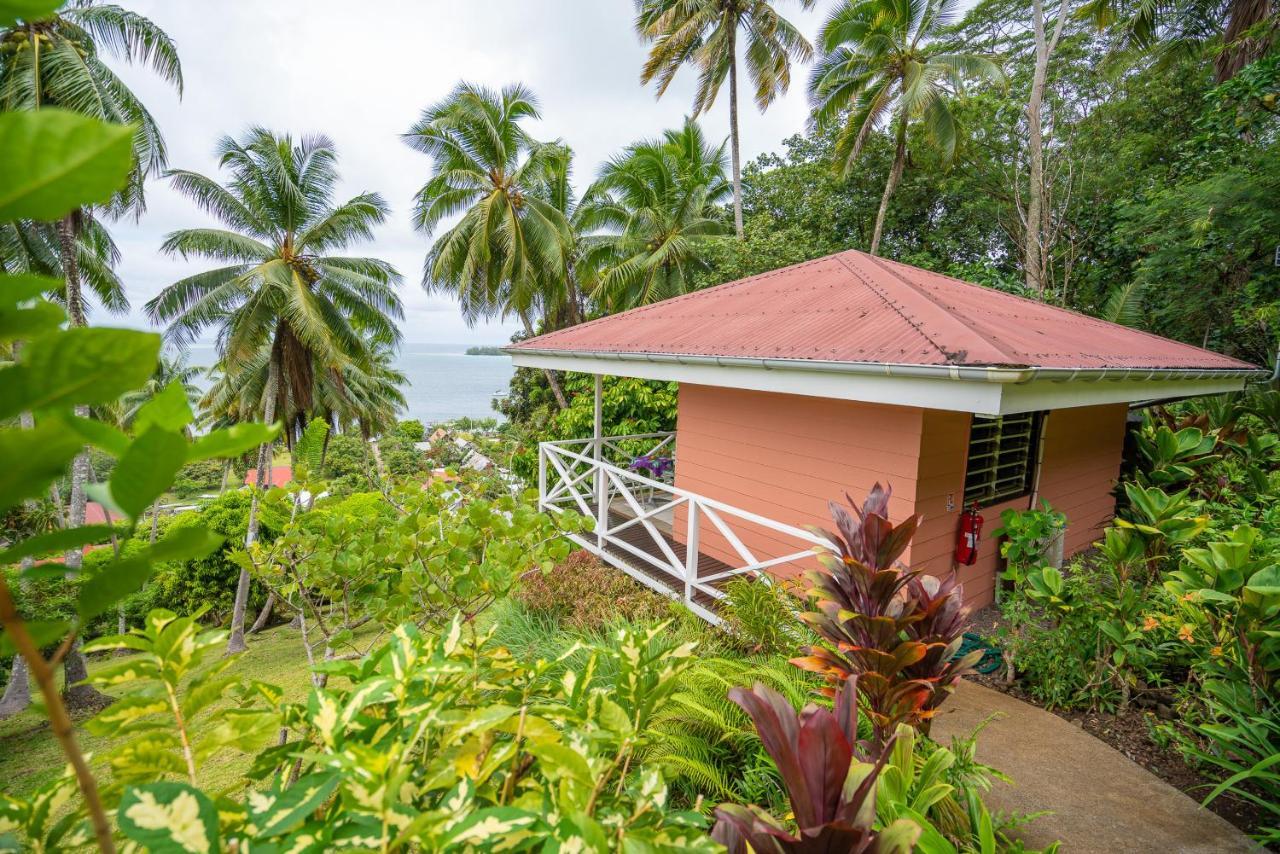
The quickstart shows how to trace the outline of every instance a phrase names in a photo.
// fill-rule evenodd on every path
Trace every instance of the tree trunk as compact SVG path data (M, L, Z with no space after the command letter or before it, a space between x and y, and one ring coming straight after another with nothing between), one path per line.
M895 158L887 180L875 223L870 249L870 255L877 255L890 199L902 176L905 167L906 151L906 120L905 116L899 119L896 137Z
M1046 220L1045 199L1047 192L1044 175L1044 158L1042 116L1043 98L1047 80L1048 61L1055 50L1066 18L1065 0L1060 1L1054 32L1051 39L1047 36L1043 0L1033 0L1033 28L1035 48L1035 64L1030 94L1026 109L1028 128L1029 187L1023 245L1024 278L1026 286L1043 300L1046 287Z
M224 461L221 484L220 486L219 495L225 494L228 485L232 464L231 458Z
M549 385L558 405L561 410L567 409L569 404L561 386L558 377L555 372L549 369L542 369L548 381ZM526 329L526 333L529 337L533 337L535 333L532 324L530 320L525 312L521 312L520 315Z
M65 659L64 668L64 678L63 701L69 709L94 710L101 709L112 703L112 698L100 692L93 685L82 684L88 675L86 661L80 650L81 641L77 640Z
M247 650L244 626L251 580L248 571L242 568L239 576L234 603L227 655ZM257 541L259 529L259 508L260 494L266 482L272 443L268 442L259 447L257 470L257 486L252 497L245 543L247 548ZM270 424L274 422L279 380L279 357L273 348L265 391L264 412L264 422Z
M739 240L744 239L744 226L742 208L742 199L738 105L736 38L736 28L730 28L728 33L730 57L729 75L730 142L733 191L733 206L735 233Z
M28 708L31 702L31 697L27 663L21 655L15 655L9 679L3 695L0 699L0 720L16 715Z
M75 248L75 244L79 212L74 210L57 223L57 230L62 271L65 280L67 312L71 327L83 327L87 325ZM63 695L65 704L71 708L100 708L110 703L111 699L92 686L79 684L88 674L78 640L67 655L64 665L65 686ZM84 525L87 500L85 490L89 475L88 449L84 448L75 458L72 465L67 526L74 528ZM69 574L79 571L83 565L83 550L78 548L66 551L64 564ZM75 406L75 415L88 419L90 412L86 405Z
M1270 48L1275 27L1264 27L1260 33L1250 34L1251 30L1273 14L1272 0L1235 0L1230 5L1227 24L1223 36L1223 47L1215 59L1215 78L1217 83L1223 83L1233 78L1241 69L1265 55Z
M276 599L275 591L271 591L264 605L249 631L250 634L256 634L265 628L271 617Z
M29 673L27 662L20 654L15 654L9 679L3 695L0 699L0 720L16 715L29 707L31 700ZM22 412L19 417L21 429L34 429L34 418L30 412ZM22 348L22 341L14 341L12 347L12 357L15 362L19 361ZM23 558L20 565L23 573L34 566L34 558L29 556ZM35 502L30 500L24 503L29 510L35 506ZM25 583L19 575L19 585Z

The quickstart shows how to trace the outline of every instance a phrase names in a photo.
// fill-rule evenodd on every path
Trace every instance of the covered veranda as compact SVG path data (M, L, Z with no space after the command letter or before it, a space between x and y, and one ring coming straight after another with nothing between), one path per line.
M574 542L649 587L679 600L705 620L718 624L717 602L724 597L724 584L736 577L769 578L767 570L785 564L803 564L826 541L810 532L674 486L677 460L676 432L607 436L603 419L602 374L595 374L593 435L588 438L539 443L538 486L540 508L552 512L575 511L594 520L594 531L569 536ZM758 532L763 528L795 547L781 556L758 556L744 543L743 528ZM719 546L713 552L699 547L710 539Z

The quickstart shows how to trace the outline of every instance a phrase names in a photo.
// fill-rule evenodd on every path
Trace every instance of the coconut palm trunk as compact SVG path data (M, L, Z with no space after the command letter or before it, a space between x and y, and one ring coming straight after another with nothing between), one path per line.
M744 225L742 207L742 198L738 102L738 87L737 83L738 65L736 53L736 27L728 29L728 49L730 53L729 72L729 90L730 136L734 224L736 236L740 240L744 239Z
M15 654L8 682L3 695L0 699L0 719L8 718L25 710L31 703L29 672L26 660L19 654ZM20 417L20 426L24 429L34 429L34 418L30 412L21 412ZM29 556L22 559L21 568L24 574L34 566L34 558ZM13 345L13 360L18 360L22 345L21 341L15 341ZM34 502L29 501L25 504L29 510L34 506ZM19 584L23 583L20 575Z
M227 650L227 654L238 653L248 648L245 639L245 622L251 578L247 570L242 568L239 576L233 609L231 627ZM266 483L272 443L268 442L259 447L256 488L252 497L245 541L246 548L250 547L257 541L260 527L259 510L260 494ZM279 338L277 344L273 348L264 395L263 414L265 424L270 424L275 421L280 371L279 362Z
M1215 79L1219 84L1230 80L1243 68L1265 55L1271 47L1277 26L1258 27L1273 15L1273 0L1237 0L1230 5L1228 21L1222 39L1223 48L1215 60Z
M871 255L877 255L890 200L902 176L905 167L906 153L906 119L900 119L897 124L894 160L884 190L877 215L869 251Z
M87 326L75 247L80 211L74 211L61 219L57 226L61 264L65 282L68 320L73 327ZM110 703L111 699L92 686L82 684L87 677L87 667L78 640L67 655L64 666L64 701L69 708L99 708ZM69 527L81 527L85 522L87 498L85 489L88 482L90 461L86 447L75 458L72 465L70 490L67 519ZM83 551L78 548L67 550L64 561L69 575L77 572L83 567ZM82 418L89 418L88 406L75 407L75 414Z
M553 370L544 368L543 372L560 409L567 409L569 405L558 376ZM527 312L519 312L527 334L531 339L536 334Z

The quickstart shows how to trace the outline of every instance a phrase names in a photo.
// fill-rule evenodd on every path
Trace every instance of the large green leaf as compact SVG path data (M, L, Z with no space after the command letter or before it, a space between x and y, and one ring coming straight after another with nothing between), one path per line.
M1280 566L1268 566L1254 573L1247 582L1247 589L1261 596L1275 596L1280 595Z
M0 222L27 219L53 221L80 207L108 202L124 184L133 166L133 127L113 125L60 109L43 109L36 111L0 114Z
M240 423L224 429L216 430L199 439L188 449L188 461L192 462L205 459L234 457L273 439L278 435L280 429L279 425L270 426L258 423Z
M74 528L64 528L26 539L7 549L0 552L0 566L16 564L24 558L53 553L59 553L67 550L104 542L110 537L111 527L104 525L94 525Z
M130 438L122 431L104 422L63 414L62 419L69 429L79 434L84 441L118 458L126 453L131 443Z
M134 421L134 430L141 435L151 426L156 426L169 431L181 430L191 423L193 416L182 382L174 381L139 409Z
M29 21L47 17L60 7L66 0L0 0L0 27L8 27L19 19Z
M125 791L117 813L120 829L125 837L151 851L182 851L204 854L220 850L217 811L212 801L198 789L182 783L165 782L132 787Z
M65 319L65 314L60 307L39 298L45 293L59 288L61 284L58 280L29 274L14 275L0 275L0 340L6 341L29 338L36 334L56 329Z
M87 620L108 610L119 601L140 589L150 576L155 562L197 559L208 555L222 543L222 538L201 525L176 529L150 548L129 557L113 561L88 578L80 588L78 610L82 620Z
M137 519L152 502L172 486L174 476L186 461L188 445L184 435L157 427L151 427L134 441L120 460L110 479L110 493L113 503L132 518Z
M151 575L152 563L147 554L139 554L111 562L89 577L79 588L78 611L81 621L85 622L114 607L116 603L140 589Z
M114 402L122 393L141 387L154 371L161 344L160 336L131 330L98 328L76 328L38 338L23 348L21 363L0 373L0 419L13 417L24 411L36 412L55 407L70 407L77 404L93 405Z
M14 506L26 499L36 498L46 494L50 483L64 474L69 464L83 446L76 435L55 422L41 422L31 430L11 429L0 429L0 497L0 511ZM0 390L4 389L2 377L14 369L0 371Z

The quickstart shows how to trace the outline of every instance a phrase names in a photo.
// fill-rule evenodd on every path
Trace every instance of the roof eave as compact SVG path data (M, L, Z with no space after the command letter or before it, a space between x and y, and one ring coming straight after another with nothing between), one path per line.
M1258 368L1151 368L1147 367L1057 368L1034 366L931 365L899 363L834 361L629 352L574 350L514 346L502 348L510 356L528 355L570 360L579 359L685 365L710 365L771 370L791 370L907 378L912 377L1006 384L1023 384L1037 379L1058 382L1118 380L1142 381L1149 380L1265 379L1271 372Z

